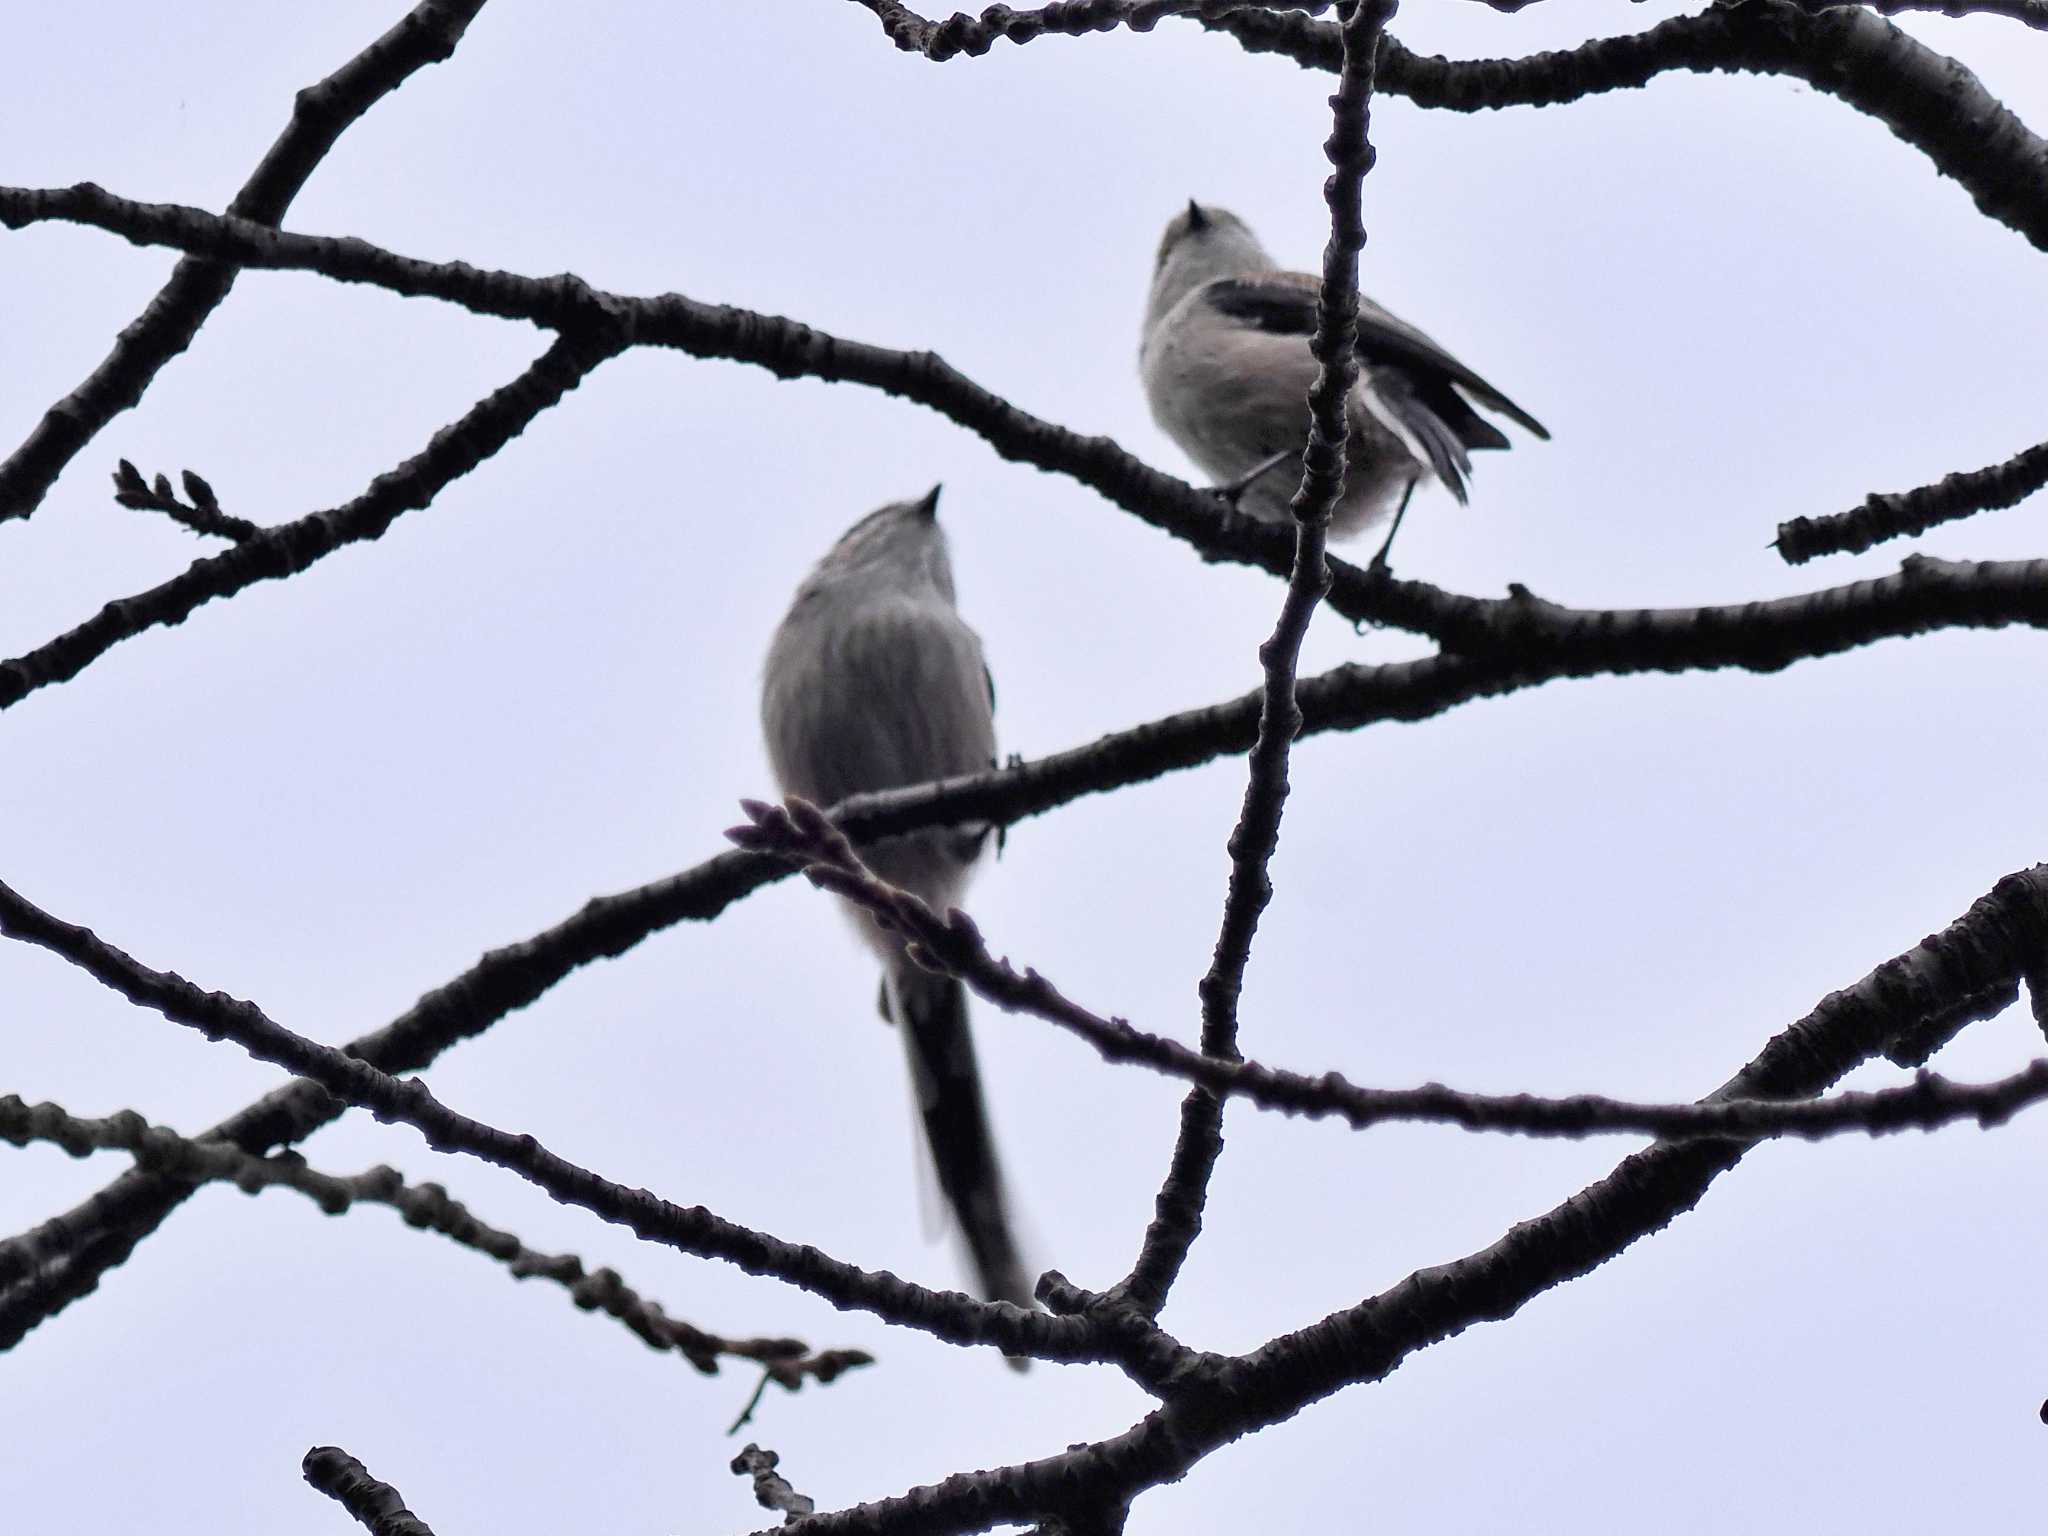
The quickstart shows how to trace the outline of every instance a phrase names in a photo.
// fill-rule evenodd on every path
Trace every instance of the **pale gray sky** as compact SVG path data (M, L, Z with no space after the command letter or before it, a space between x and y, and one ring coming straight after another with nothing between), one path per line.
M58 914L329 1043L377 1026L489 949L719 850L737 798L769 787L754 717L758 657L796 579L848 521L941 479L963 605L997 671L1002 749L1035 755L1250 688L1281 589L1263 574L1210 566L1071 483L1011 464L932 413L872 392L650 351L613 361L497 458L374 542L133 641L0 718L0 877ZM1717 1084L1780 1026L1941 924L2048 845L2038 634L2017 630L1897 641L1781 673L1563 682L1428 721L1304 743L1243 1011L1248 1053L1366 1083L1689 1098ZM1192 474L1147 416L1134 371L1138 315L1159 226L1190 195L1237 209L1285 259L1317 260L1329 79L1178 23L926 64L843 0L555 6L497 0L459 48L354 127L294 204L288 226L511 269L772 309L865 341L931 349L1021 406ZM1999 459L2040 438L2048 266L1883 127L1788 79L1676 77L1561 109L1459 116L1376 102L1365 283L1546 420L1556 441L1484 458L1469 511L1431 495L1403 529L1401 571L1485 595L1512 581L1581 605L1740 601L1889 573L1907 545L1789 570L1766 548L1777 522ZM1698 1211L1589 1277L1234 1447L1138 1504L1133 1536L1358 1523L1389 1531L2000 1529L2037 1506L2048 1354L2038 1322L2048 1116L2000 1129L1765 1148L1716 1186ZM710 1378L381 1210L328 1220L297 1196L213 1190L194 1200L96 1293L0 1359L0 1507L19 1530L337 1531L347 1520L298 1481L308 1445L341 1443L442 1532L744 1530L771 1523L725 1466L748 1374ZM932 1284L961 1284L958 1256L923 1235L898 1046L872 1017L872 964L818 895L791 882L585 971L431 1070L437 1095L625 1182ZM253 273L145 399L79 456L34 520L0 526L0 654L14 654L184 567L202 543L109 497L112 462L206 474L230 511L271 522L344 501L543 348L531 329L305 276ZM751 1430L825 1508L1120 1431L1147 1402L1111 1369L1007 1370L723 1266L649 1249L499 1173L352 1114L305 1149L325 1169L391 1161L542 1247L574 1249L706 1328L871 1348L877 1367L766 1405ZM1632 1146L1304 1126L1233 1109L1206 1230L1165 1321L1194 1345L1239 1349L1488 1242L1605 1170ZM401 4L128 3L27 10L5 22L0 179L221 207L283 124L292 97L391 23ZM1101 1010L1191 1040L1243 772L1233 760L1020 826L969 902L994 944ZM1177 1090L984 1008L979 1035L1015 1189L1042 1263L1096 1286L1124 1272L1166 1162ZM40 950L0 947L0 1091L201 1129L280 1075L127 1005ZM90 230L43 226L0 238L0 451L95 363L174 263ZM1410 0L1395 31L1424 53L1526 53L1676 12L1559 0L1511 18L1452 0ZM1962 57L2030 123L2048 125L2048 41L2007 22L1922 19L1911 30ZM0 1154L0 1232L67 1207L122 1166L38 1149ZM1974 1029L1937 1064L1964 1077L2009 1072L2041 1047L2022 1010ZM2036 556L2040 501L1920 541L1950 557ZM1415 642L1322 617L1306 665L1416 654Z

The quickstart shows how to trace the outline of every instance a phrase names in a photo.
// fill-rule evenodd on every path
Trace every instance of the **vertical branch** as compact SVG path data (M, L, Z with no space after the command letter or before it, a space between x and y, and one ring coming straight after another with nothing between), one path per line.
M1362 181L1375 159L1369 139L1369 109L1378 44L1399 0L1351 0L1339 10L1343 56L1325 152L1334 170L1324 185L1331 216L1312 350L1320 366L1309 397L1310 425L1302 481L1292 502L1297 541L1286 595L1273 633L1259 650L1264 677L1260 715L1240 815L1228 844L1232 865L1222 922L1210 969L1200 984L1203 1053L1237 1061L1238 1005L1253 938L1273 891L1269 871L1289 790L1288 765L1292 741L1304 722L1295 687L1299 650L1312 616L1331 584L1326 548L1330 514L1343 488L1349 398L1357 379L1358 259L1363 248ZM1119 1291L1149 1316L1159 1312L1199 1230L1209 1181L1222 1146L1222 1103L1208 1088L1196 1087L1184 1099L1175 1151L1137 1261Z

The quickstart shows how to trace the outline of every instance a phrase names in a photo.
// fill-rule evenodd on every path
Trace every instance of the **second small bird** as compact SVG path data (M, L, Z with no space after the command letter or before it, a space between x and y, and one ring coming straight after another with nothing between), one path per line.
M771 763L784 791L826 806L851 795L987 770L994 765L993 687L976 633L959 617L935 488L922 499L884 506L849 529L804 580L773 639L763 672L762 718ZM967 1241L982 1296L1032 1307L1032 1287L1017 1252L969 1026L966 990L958 979L924 970L906 955L903 939L861 910L850 915L884 966L880 1011L902 1031L918 1108L942 1193ZM919 896L940 914L958 902L988 834L986 826L921 831L862 852L878 876Z
M1319 279L1279 268L1241 219L1226 210L1191 203L1168 224L1160 244L1144 324L1139 367L1154 419L1243 511L1267 521L1288 522L1307 438L1307 398L1318 368L1307 344L1315 326ZM1550 435L1538 421L1420 331L1360 295L1358 323L1359 380L1349 401L1345 484L1330 525L1333 536L1355 533L1395 513L1395 529L1418 480L1433 475L1463 504L1471 450L1509 447L1509 439L1474 409L1474 403L1507 416L1540 438Z

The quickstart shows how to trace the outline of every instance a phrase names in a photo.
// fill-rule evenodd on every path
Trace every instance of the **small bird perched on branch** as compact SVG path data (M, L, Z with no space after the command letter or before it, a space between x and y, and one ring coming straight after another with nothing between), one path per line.
M1240 217L1192 202L1167 225L1158 250L1140 349L1140 373L1155 420L1241 510L1264 521L1291 522L1290 501L1299 484L1308 428L1307 399L1318 369L1307 342L1314 332L1320 280L1309 274L1279 269ZM1360 295L1357 333L1360 376L1349 401L1345 483L1330 524L1333 536L1354 534L1393 513L1393 525L1374 563L1382 564L1416 483L1432 475L1464 504L1471 449L1508 448L1509 439L1473 406L1502 413L1542 439L1550 435L1538 421L1423 333Z
M845 796L988 770L994 765L993 685L977 634L959 617L945 539L936 517L939 487L920 499L887 505L854 524L805 578L772 640L763 673L762 720L771 763L783 791L827 807ZM923 969L907 956L903 938L860 909L848 908L862 936L883 962L880 1013L903 1032L919 1111L943 1196L966 1239L982 1296L1032 1307L1032 1291L1013 1234L968 1021L966 989L958 979ZM879 877L917 895L940 914L957 903L990 830L982 825L922 831L865 849L862 856Z

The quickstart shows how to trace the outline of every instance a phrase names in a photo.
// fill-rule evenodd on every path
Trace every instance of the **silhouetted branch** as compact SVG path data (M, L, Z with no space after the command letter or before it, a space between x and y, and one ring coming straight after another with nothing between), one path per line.
M1123 1358L1120 1344L1099 1345L1090 1324L922 1287L885 1273L870 1273L825 1254L725 1220L701 1207L681 1208L646 1191L616 1184L554 1154L529 1135L512 1134L461 1115L439 1102L419 1079L400 1080L357 1058L298 1035L266 1017L254 1003L197 987L180 976L150 969L84 928L57 919L0 883L0 934L49 949L132 1002L215 1040L230 1040L258 1059L271 1062L386 1121L402 1121L418 1130L437 1151L460 1151L520 1174L564 1204L576 1205L652 1241L794 1284L842 1308L857 1308L952 1343L993 1345L1003 1352L1051 1360L1111 1363Z
M920 53L938 63L962 53L975 57L987 52L998 39L1022 44L1044 35L1074 36L1126 27L1139 33L1151 30L1159 20L1172 16L1213 17L1244 8L1265 9L1260 0L1059 0L1037 9L1018 11L1002 4L989 7L976 18L959 12L941 21L926 18L898 0L858 0L879 19L885 33L901 50ZM1316 14L1329 9L1329 2L1302 4L1301 10Z
M1951 18L1979 15L1997 16L2017 20L2036 28L2048 28L2048 0L1785 0L1810 14L1845 9L1867 9L1886 16L1910 13L1938 13ZM1537 4L1540 0L1475 0L1498 12L1513 14Z
M70 679L112 647L155 626L180 622L205 602L232 594L258 582L294 575L340 547L379 537L402 513L427 506L446 485L489 459L626 342L617 327L596 326L566 331L516 379L479 402L454 423L437 431L421 453L375 478L362 494L342 506L255 531L232 549L194 562L177 576L145 592L107 604L95 617L32 651L0 663L0 708L11 706L38 688Z
M396 1489L374 1478L360 1462L339 1447L322 1446L309 1449L302 1461L302 1472L309 1485L341 1504L348 1514L375 1536L435 1536L430 1527L411 1512Z
M310 1168L295 1153L259 1158L225 1142L189 1139L127 1110L103 1119L76 1117L51 1102L31 1106L12 1094L0 1096L0 1140L19 1146L42 1141L78 1157L109 1150L133 1154L139 1166L189 1183L224 1182L252 1195L280 1186L306 1195L328 1216L344 1214L358 1202L389 1206L411 1227L433 1231L502 1263L516 1280L539 1276L562 1287L580 1309L613 1316L652 1349L676 1351L702 1373L717 1374L721 1355L766 1366L765 1378L794 1391L808 1378L826 1385L850 1368L873 1363L863 1351L838 1349L813 1354L803 1342L786 1338L726 1339L669 1316L658 1303L643 1298L608 1267L590 1273L576 1255L554 1255L530 1249L513 1234L485 1224L436 1182L410 1186L396 1170L382 1165L353 1176L335 1176ZM19 1278L29 1256L0 1243L0 1283Z
M1138 1064L1265 1109L1313 1119L1336 1118L1359 1130L1391 1122L1440 1123L1468 1130L1569 1137L1619 1133L1652 1135L1668 1140L1819 1138L1842 1133L1884 1134L1912 1129L1930 1130L1968 1119L1987 1128L2048 1097L2048 1058L1992 1083L1964 1084L1924 1071L1907 1087L1792 1103L1737 1098L1697 1104L1647 1104L1589 1094L1555 1097L1464 1093L1436 1083L1400 1090L1360 1088L1334 1072L1313 1076L1202 1052L1092 1012L1068 998L1034 967L1021 971L993 954L974 919L958 908L939 915L916 895L879 879L823 811L796 796L779 806L743 800L750 823L726 833L739 845L792 862L815 884L864 909L908 940L912 959L956 976L996 1007L1049 1021L1088 1042L1107 1062ZM2012 997L2009 978L1995 995L2000 1007ZM1949 1021L1955 1011L1941 1007L1928 1016ZM1972 995L1962 1001L1979 1008L1985 1000Z
M257 536L262 530L258 524L224 513L209 483L189 468L181 473L191 504L180 503L166 475L157 475L153 486L145 482L136 467L126 459L121 459L113 476L116 503L131 509L160 511L195 533L242 542Z
M1100 1508L1181 1476L1211 1452L1347 1386L1383 1379L1409 1355L1481 1321L1506 1318L1535 1295L1600 1264L1692 1207L1715 1177L1739 1160L1748 1144L1699 1144L1650 1148L1546 1215L1520 1224L1491 1248L1449 1265L1421 1271L1381 1295L1234 1359L1201 1356L1186 1362L1165 1404L1121 1434L1033 1462L963 1475L806 1522L803 1536L888 1536L892 1533L964 1533L1062 1511ZM1977 999L1980 1018L2000 1010L2048 943L2048 865L2007 877L1955 923L1841 991L1778 1036L1708 1102L1808 1098L1935 1016L1954 1017L1960 999Z
M1233 1383L1248 1413L1239 1431L1286 1415L1344 1385L1383 1379L1409 1354L1483 1321L1505 1319L1539 1293L1591 1270L1692 1207L1715 1178L1741 1160L1749 1142L1660 1145L1627 1158L1614 1172L1543 1216L1519 1224L1492 1247L1451 1264L1417 1272L1387 1292L1259 1349ZM2013 1000L2020 978L2048 946L2048 865L2008 876L1951 925L1823 1002L1776 1037L1708 1101L1808 1098L1936 1018L1960 1028L1959 1000L1969 1000L1971 1017L1990 1017Z
M1936 13L1954 19L1977 15L1992 16L2015 20L2037 30L2048 29L2048 0L1794 0L1805 9L1814 12L1841 8L1846 5L1863 6L1885 16L1916 13Z
M678 921L705 921L785 871L775 861L729 852L675 875L626 892L595 898L571 918L518 943L491 952L388 1025L351 1041L348 1051L391 1073L421 1070L446 1050L529 1004L582 965L618 955ZM1126 787L1251 747L1263 696L1255 690L1229 702L1174 714L1045 758L976 776L853 798L832 809L837 824L862 841L927 827L981 820L1011 825L1089 794ZM0 1293L0 1351L93 1288L188 1196L192 1186L132 1169L76 1207L5 1244L37 1256L37 1272ZM1454 656L1375 666L1343 665L1297 687L1305 734L1356 729L1381 721L1426 719L1466 701L1534 686L1553 674L1506 659L1476 661ZM274 1091L206 1133L256 1153L303 1138L341 1113L342 1105L312 1083L294 1083Z
M1009 458L1072 477L1148 523L1192 545L1205 559L1245 562L1286 577L1294 564L1290 531L1234 512L1212 493L1151 469L1106 438L1080 435L1017 409L932 354L901 352L835 337L786 318L698 303L678 295L632 298L594 290L575 278L534 279L452 263L421 263L357 241L291 235L189 209L131 204L84 185L55 192L0 188L0 222L47 217L79 218L127 234L213 244L241 259L375 282L394 291L443 297L479 312L551 326L591 324L608 347L647 344L758 364L780 375L859 382L938 410ZM1936 627L2048 626L2048 562L1943 563L1916 557L1892 577L1757 603L1651 610L1571 609L1536 599L1518 586L1506 600L1469 597L1332 559L1328 606L1353 621L1391 624L1429 636L1453 651L1512 654L1517 671L1562 676L1738 667L1761 671ZM388 475L349 508L265 530L263 539L195 565L168 583L110 606L88 624L0 667L0 708L46 682L71 675L123 638L281 569L257 568L258 553L302 569L301 545L323 550L334 534L324 522L376 498Z
M233 285L238 270L203 260L183 260L140 316L120 333L112 351L76 389L49 409L24 443L0 465L0 521L29 515L76 453L116 414L135 405L163 365L185 349ZM230 214L261 224L279 223L298 191L349 126L421 68L449 57L486 0L423 0L400 21L330 76L295 95L290 121L229 205Z
M1979 470L1949 474L1937 483L1898 493L1873 493L1859 506L1847 512L1816 518L1796 517L1778 525L1775 545L1785 562L1796 565L1829 553L1858 553L1891 538L1915 536L1936 526L1987 511L2013 506L2048 484L2048 442L2024 450L2010 459Z
M1597 39L1575 48L1514 58L1453 61L1414 54L1390 38L1383 44L1375 89L1425 107L1467 112L1517 106L1550 106L1645 84L1664 72L1766 73L1793 76L1881 122L1966 188L1982 213L2014 229L2039 248L2048 249L2048 143L2033 133L1963 65L1921 44L1882 18L1859 10L1830 8L1812 15L1791 0L1735 0L1625 36ZM1335 27L1295 14L1245 9L1202 21L1202 26L1231 34L1249 51L1280 53L1309 68L1336 70L1341 54Z
M1788 74L1882 122L1970 192L1980 210L2048 250L2048 147L1967 70L1862 7L1811 0L1736 0L1632 34L1595 39L1576 48L1513 58L1454 60L1415 54L1390 36L1381 41L1375 89L1428 107L1467 112L1517 106L1553 106L1621 89L1638 88L1666 72ZM865 0L898 46L937 60L983 53L998 36L1021 43L1049 32L1102 30L1095 22L1126 7L1087 6L1070 27L1061 7L1057 26L1043 13L992 7L977 20L961 16L933 24L891 0ZM1204 7L1191 5L1149 10L1145 27L1166 15L1188 15L1209 29L1231 34L1250 52L1282 54L1307 67L1336 71L1343 57L1337 28L1300 10L1248 5ZM2042 0L1880 0L1870 8L1887 13L1908 10L2000 14L2040 27L2048 7ZM1507 0L1499 9L1516 9L1532 0Z
M1274 631L1259 650L1263 681L1258 730L1248 758L1247 787L1227 846L1231 863L1220 927L1210 966L1199 983L1202 1054L1229 1060L1238 1059L1238 1002L1255 932L1273 893L1269 871L1289 790L1288 769L1292 742L1304 723L1295 677L1299 651L1313 613L1333 585L1326 549L1330 514L1344 486L1348 399L1357 379L1357 263L1365 242L1360 187L1375 158L1369 139L1369 111L1378 43L1397 0L1349 0L1340 10L1342 58L1325 153L1333 168L1324 186L1331 219L1310 346L1319 366L1308 397L1309 428L1302 480L1291 502L1296 538L1287 591ZM1222 1101L1199 1085L1184 1098L1170 1161L1132 1269L1113 1291L1149 1317L1158 1316L1200 1230L1208 1188L1221 1147Z
M792 1524L815 1511L815 1502L799 1492L775 1470L780 1462L777 1453L750 1443L731 1461L730 1470L738 1475L751 1477L756 1500L763 1508L784 1513L786 1524Z
M1773 672L1804 659L1842 653L1881 638L1898 638L1941 629L2048 627L2048 560L1962 562L1914 554L1903 560L1896 574L1766 601L1687 608L1641 609L1577 609L1551 602L1514 583L1503 600L1450 593L1424 582L1382 577L1378 606L1389 623L1430 635L1451 652L1512 657L1518 669L1557 677L1725 669Z

